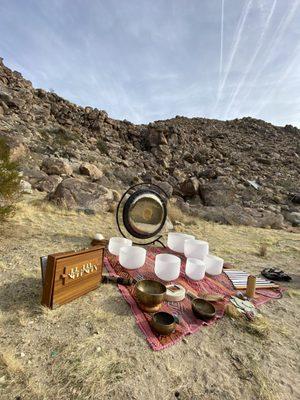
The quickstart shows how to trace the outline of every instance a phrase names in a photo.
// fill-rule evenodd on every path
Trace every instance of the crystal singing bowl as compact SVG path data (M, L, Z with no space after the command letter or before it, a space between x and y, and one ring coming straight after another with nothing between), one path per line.
M111 237L109 241L108 249L111 254L115 255L119 255L120 248L126 246L130 246L132 245L132 241L129 239L124 238L120 237Z
M203 260L205 256L207 256L209 252L209 246L208 242L194 239L189 239L184 241L184 253L187 258L196 258L201 259Z
M222 258L212 255L208 255L204 258L204 262L206 267L206 273L212 275L218 275L222 273L223 265L224 261Z
M188 278L189 278L196 281L204 278L206 269L205 264L202 260L194 258L188 258L186 264L185 272Z
M180 258L174 255L166 254L158 254L160 255L156 255L155 262L155 274L161 279L165 281L171 281L175 280L179 277L180 271L181 262Z
M145 262L146 258L146 249L136 246L124 246L126 247L121 247L119 253L119 261L122 266L127 269L134 270L132 269L137 269L143 266Z
M177 232L171 232L168 234L168 238L167 245L171 250L182 253L184 252L184 246L185 240L190 239L194 239L194 236L183 233Z

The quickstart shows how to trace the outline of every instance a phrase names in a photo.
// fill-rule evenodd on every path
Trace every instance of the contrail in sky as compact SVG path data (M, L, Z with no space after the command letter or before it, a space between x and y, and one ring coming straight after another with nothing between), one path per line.
M270 11L258 41L259 45L257 46L255 51L250 61L247 65L247 67L233 94L224 114L224 118L227 119L230 110L233 105L240 90L244 84L245 81L257 57L257 56L261 49L263 45L263 41L268 30L269 26L271 20L276 6L277 0L274 0Z
M299 6L298 0L294 1L292 6L287 13L285 17L282 18L274 35L273 36L273 40L271 44L270 43L268 47L267 54L263 57L264 61L261 68L256 74L249 89L246 94L240 102L241 103L245 101L249 96L255 84L267 65L272 59L274 51L278 49L278 45L286 29L289 25L296 11Z
M213 110L214 113L218 105L220 100L222 96L222 93L226 83L227 79L228 76L231 70L232 64L241 39L246 19L252 4L253 0L249 0L246 4L243 9L242 13L239 20L232 48L231 49L229 60L226 67L225 74L221 83L220 87L218 91L217 100Z
M221 24L220 41L220 57L219 74L219 87L220 89L220 84L222 72L223 66L223 38L224 20L224 1L226 0L222 0L221 9Z

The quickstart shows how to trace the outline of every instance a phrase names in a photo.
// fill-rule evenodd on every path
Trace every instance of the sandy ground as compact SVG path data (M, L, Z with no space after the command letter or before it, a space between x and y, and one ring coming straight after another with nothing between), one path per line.
M107 237L116 233L112 214L90 216L57 210L42 202L35 196L28 196L19 206L17 214L11 221L0 228L0 264L1 278L0 301L0 356L0 398L5 400L16 399L79 400L92 399L141 399L152 400L169 399L242 400L274 399L283 400L300 399L299 370L299 316L300 296L299 279L288 285L289 289L281 300L275 300L261 309L269 328L263 335L256 334L239 321L225 317L218 323L184 339L181 343L160 352L151 351L136 324L132 313L114 285L107 285L67 305L52 311L40 306L41 284L39 256L55 252L82 248L89 244L91 236L96 232L102 232ZM199 221L185 221L185 225L179 225L176 229L192 232L200 238L208 240L214 252L248 271L258 273L264 266L277 266L299 277L299 252L300 234L281 231L225 226ZM264 258L258 255L262 244L267 245L267 254Z

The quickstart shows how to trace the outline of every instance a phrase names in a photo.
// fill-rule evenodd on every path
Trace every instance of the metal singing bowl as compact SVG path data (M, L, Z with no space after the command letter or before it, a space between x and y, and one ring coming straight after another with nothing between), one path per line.
M151 280L142 280L137 282L135 286L135 293L137 300L140 305L144 306L144 308L149 310L149 312L154 308L160 306L164 300L166 292L166 286L161 283L157 281Z
M198 318L206 320L214 317L216 313L216 309L215 308L212 304L205 300L199 298L195 298L192 302L192 308L194 315Z
M150 322L151 325L153 329L157 332L162 335L168 335L175 331L176 327L176 321L173 315L166 312L158 312L153 315L153 316Z

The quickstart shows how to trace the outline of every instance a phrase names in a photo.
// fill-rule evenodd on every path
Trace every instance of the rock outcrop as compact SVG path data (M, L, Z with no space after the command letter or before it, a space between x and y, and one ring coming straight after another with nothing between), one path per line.
M135 125L125 120L121 121L110 118L105 111L90 107L80 107L54 94L41 89L34 89L29 81L23 78L21 74L5 67L0 58L0 136L7 138L11 151L11 157L19 162L25 179L31 184L32 188L49 193L49 198L59 204L66 202L70 207L104 210L96 198L109 198L111 189L122 190L130 185L141 182L152 182L160 185L168 192L168 196L174 196L185 211L224 223L279 227L290 225L299 225L300 130L289 125L279 127L263 121L247 117L230 121L221 121L202 118L187 118L179 116L165 121L156 121L147 125Z
M95 183L84 181L74 178L68 178L59 183L54 192L49 195L50 200L58 205L71 209L75 209L87 212L109 211L110 210L115 199L113 191Z
M81 163L79 170L82 175L85 175L90 177L94 180L96 180L100 179L103 175L103 173L99 168L92 164L88 163L83 163L82 165Z
M73 170L70 164L67 162L61 159L55 158L45 158L43 162L41 168L41 169L49 175L65 175L69 176L72 175Z

